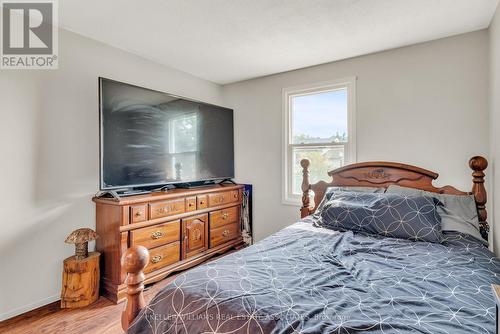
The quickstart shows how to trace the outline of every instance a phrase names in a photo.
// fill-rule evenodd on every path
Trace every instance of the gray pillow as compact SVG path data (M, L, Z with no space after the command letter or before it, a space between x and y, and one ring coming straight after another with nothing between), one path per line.
M367 187L349 186L345 186L339 187L336 186L332 187L328 187L323 198L314 214L315 218L319 218L319 214L323 208L324 204L334 192L343 191L352 192L375 193L383 193L387 190L383 187Z
M349 230L360 231L390 237L438 243L442 240L441 219L437 211L437 206L442 205L437 199L432 197L381 193L339 192L333 192L321 211L321 218L315 223L320 226L337 230Z
M478 215L475 200L473 195L459 195L439 194L418 189L392 185L387 188L387 193L396 193L410 195L421 195L430 196L437 199L444 205L437 208L438 212L441 217L442 231L456 231L468 234L487 244L487 243L480 235Z

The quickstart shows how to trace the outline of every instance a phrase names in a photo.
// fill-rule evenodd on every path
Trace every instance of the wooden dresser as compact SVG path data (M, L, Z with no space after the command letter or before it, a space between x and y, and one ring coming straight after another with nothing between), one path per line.
M168 191L120 198L120 200L94 197L93 200L96 204L96 230L100 237L96 241L97 251L101 253L101 286L104 295L115 302L124 301L127 287L123 284L126 274L121 268L120 259L129 246L143 245L150 251L150 261L144 271L146 275L145 283L151 283L162 279L173 272L185 269L200 263L212 256L243 245L240 226L242 195L243 185L214 185L192 189L174 189Z

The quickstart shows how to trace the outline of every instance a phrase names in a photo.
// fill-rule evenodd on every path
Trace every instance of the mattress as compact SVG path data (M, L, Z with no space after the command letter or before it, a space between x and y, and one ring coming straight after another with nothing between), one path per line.
M296 223L244 249L182 273L159 293L132 323L128 333L354 333L362 332L379 333L495 333L495 304L491 291L491 283L500 284L500 262L481 242L466 234L447 231L443 244L420 242L351 232L341 232L315 227L307 219Z

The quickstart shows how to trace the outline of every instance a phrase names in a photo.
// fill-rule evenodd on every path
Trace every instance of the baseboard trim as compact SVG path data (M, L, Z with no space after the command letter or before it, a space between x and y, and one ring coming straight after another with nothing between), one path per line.
M57 301L60 300L60 294L56 294L58 295L53 295L35 302L22 306L16 308L10 311L0 314L0 321L3 321L25 313L33 310L47 305Z

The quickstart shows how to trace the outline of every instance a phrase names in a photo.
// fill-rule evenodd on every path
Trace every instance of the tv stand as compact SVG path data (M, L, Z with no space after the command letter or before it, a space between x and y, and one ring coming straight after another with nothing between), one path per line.
M180 188L173 184L169 184L165 185L159 188L152 190L155 192L162 192L167 191L178 188Z
M113 190L101 191L96 194L95 197L100 198L112 198L118 200L119 200L123 197L131 196L150 193L150 191L142 189L121 189L116 190Z
M174 189L194 189L202 187L210 186L215 184L220 185L226 184L237 185L233 180L229 178L225 178L217 182L213 181L205 181L193 183L177 183L167 184L159 188L154 189L148 188L130 188L110 190L100 191L94 196L97 198L108 198L112 199L119 200L124 197L144 194L148 194L152 192L167 192Z
M215 182L214 180L189 183L181 183L169 184L162 187L154 191L166 191L174 189L195 189L204 187L208 186L219 185L227 184L234 185L238 185L234 181L228 178Z
M227 183L235 185L238 184L232 180L233 179L227 178L225 179L224 179L218 182L218 184L223 184Z
M169 184L162 187L154 190L154 191L161 192L165 192L176 189L192 189L209 185L213 185L213 183L203 183L194 185L189 183L178 183L176 184Z

